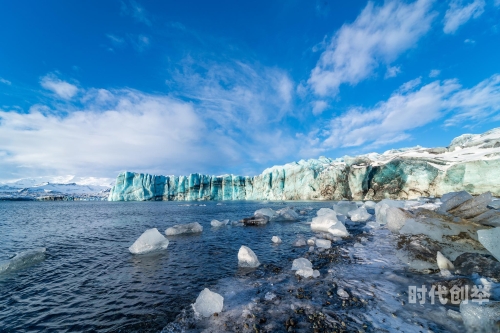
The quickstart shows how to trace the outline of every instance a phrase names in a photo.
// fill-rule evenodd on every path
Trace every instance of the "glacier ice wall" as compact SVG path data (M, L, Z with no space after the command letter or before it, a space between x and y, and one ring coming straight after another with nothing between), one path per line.
M472 194L479 194L489 190L496 196L500 196L500 127L480 135L467 134L454 139L449 147L429 148L418 147L388 151L382 154L373 153L355 157L346 157L335 160L323 157L291 163L266 169L262 174L252 177L231 175L213 176L194 173L187 176L166 176L127 172L119 174L109 196L109 201L135 201L158 200L182 201L195 200L378 200L386 198L397 199L410 199L422 196L440 196L447 192L465 190Z

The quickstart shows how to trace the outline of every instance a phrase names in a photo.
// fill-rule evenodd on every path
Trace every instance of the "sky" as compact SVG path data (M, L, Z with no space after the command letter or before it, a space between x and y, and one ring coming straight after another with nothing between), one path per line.
M481 133L500 125L500 0L333 1L291 0L257 1L162 1L130 0L46 1L2 1L0 16L0 181L43 176L114 177L123 170L169 175L186 175L191 173L256 175L269 166L322 156L334 158L418 145L426 147L447 146L453 138L464 133Z

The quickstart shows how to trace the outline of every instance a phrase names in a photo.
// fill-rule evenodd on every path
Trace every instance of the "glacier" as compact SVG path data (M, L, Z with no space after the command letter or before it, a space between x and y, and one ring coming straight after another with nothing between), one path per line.
M130 172L126 171L119 174L109 194L108 201L135 201L248 200L356 200L411 199L420 197L441 196L446 193L464 191L476 196L489 190L493 196L500 196L500 127L481 134L465 134L453 139L448 147L424 148L419 146L411 148L389 150L381 154L373 153L353 157L347 156L336 159L323 157L295 162L269 168L256 176L221 175L217 176L194 173L187 176L169 176Z

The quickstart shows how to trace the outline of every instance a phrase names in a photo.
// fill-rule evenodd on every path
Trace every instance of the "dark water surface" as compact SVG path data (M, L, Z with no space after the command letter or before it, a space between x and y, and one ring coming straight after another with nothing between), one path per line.
M255 210L265 207L279 209L286 206L278 203L228 202L218 205L214 202L207 202L205 207L175 202L0 202L0 262L11 258L17 253L39 247L47 247L46 260L16 271L0 273L0 332L82 331L115 332L158 332L184 308L194 301L202 289L214 285L217 280L237 275L237 251L242 244L253 249L261 262L278 264L293 254L291 244L297 233L310 234L310 228L306 223L272 222L262 227L237 227L231 226L215 229L210 226L211 219L235 221L253 215ZM171 242L166 251L147 255L131 255L127 249L146 229L156 227L162 234L168 226L196 221L204 226L202 235L168 237ZM317 209L331 206L331 202L293 202L286 205L297 207L313 207ZM283 240L282 246L273 246L270 237L278 234ZM303 216L303 222L309 217Z

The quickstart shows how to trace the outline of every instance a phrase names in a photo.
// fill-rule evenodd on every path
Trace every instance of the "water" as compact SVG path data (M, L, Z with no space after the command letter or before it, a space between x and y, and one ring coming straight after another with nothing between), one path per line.
M292 256L297 256L298 249L290 247L298 232L305 235L311 234L309 226L303 223L275 222L262 227L235 227L211 228L210 221L228 219L232 221L253 215L254 211L262 207L283 208L279 203L229 202L219 205L208 201L204 207L176 202L0 202L0 262L11 258L22 251L43 247L47 249L44 260L16 271L5 272L0 275L0 332L76 331L125 332L158 332L193 302L202 288L215 286L219 280L238 276L237 253L240 245L246 245L253 249L261 262L278 265ZM136 256L128 253L128 248L146 229L156 227L161 233L170 226L196 221L203 225L204 232L198 235L169 237L171 243L165 252ZM330 202L294 202L289 204L297 207L332 207ZM272 235L280 235L284 243L276 247L270 240Z

